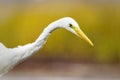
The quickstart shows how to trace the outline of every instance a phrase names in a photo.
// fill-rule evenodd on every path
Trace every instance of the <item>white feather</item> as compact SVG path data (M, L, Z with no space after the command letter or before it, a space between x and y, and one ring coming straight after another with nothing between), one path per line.
M76 34L74 30L68 26L70 25L68 24L72 24L77 27L78 27L78 25L75 20L71 19L73 18L65 17L67 18L63 18L56 21L48 25L49 26L45 28L43 32L38 38L35 42L28 44L27 44L23 46L19 46L15 48L6 48L1 42L0 45L0 76L4 75L6 73L10 70L16 65L22 61L26 59L38 51L43 45L43 43L44 45L46 41L48 36L49 36L52 31L58 28L64 28L70 31L75 34Z

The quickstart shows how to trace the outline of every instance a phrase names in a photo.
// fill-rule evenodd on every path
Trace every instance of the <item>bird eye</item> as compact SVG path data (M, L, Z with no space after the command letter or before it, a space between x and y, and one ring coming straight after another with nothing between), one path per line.
M69 24L70 27L72 27L72 24Z

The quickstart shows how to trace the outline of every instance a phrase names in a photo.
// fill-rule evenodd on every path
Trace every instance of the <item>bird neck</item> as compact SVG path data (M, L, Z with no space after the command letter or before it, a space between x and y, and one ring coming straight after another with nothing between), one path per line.
M33 42L33 49L34 51L32 52L37 51L41 48L42 48L42 47L46 42L48 37L54 30L58 28L56 24L57 23L52 22L54 23L49 24L43 31L39 37L37 38L35 42Z
M55 23L51 23L53 24L48 25L43 31L39 37L38 37L34 43L36 45L40 46L45 43L48 37L57 27L56 25L55 27ZM45 41L43 43L40 41Z
M51 33L53 31L57 28L59 28L53 24L51 24L49 25L44 29L42 33L36 40L36 41L30 44L28 44L22 47L26 48L25 49L25 54L23 54L24 56L22 57L22 61L23 60L34 54L41 48L42 48L42 47L45 43L48 37Z

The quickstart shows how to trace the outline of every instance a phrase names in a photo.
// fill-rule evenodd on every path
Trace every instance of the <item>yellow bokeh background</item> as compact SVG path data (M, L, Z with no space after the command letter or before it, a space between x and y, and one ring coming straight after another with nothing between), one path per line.
M44 46L37 54L33 56L33 59L37 57L43 59L65 60L79 61L83 61L99 63L119 63L120 61L120 11L119 6L120 8L120 2L116 2L113 0L105 2L104 0L103 1L99 1L91 0L92 1L84 0L59 0L61 1L53 0L38 0L32 1L17 0L17 1L12 3L2 2L0 4L0 42L1 42L8 47L15 47L18 45L24 45L28 43L30 43L36 40L41 33L44 28L50 23L60 18L62 18L68 16L74 18L79 24L81 28L92 41L94 45L96 46L92 47L82 40L73 34L64 29L59 29L53 32L48 39L47 43Z

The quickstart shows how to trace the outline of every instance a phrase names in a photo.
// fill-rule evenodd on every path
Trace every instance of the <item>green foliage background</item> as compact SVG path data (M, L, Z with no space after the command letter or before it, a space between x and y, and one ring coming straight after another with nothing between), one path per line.
M15 47L18 45L25 45L26 43L30 43L34 41L39 35L46 26L53 21L63 17L69 16L75 19L79 24L81 28L86 34L93 42L95 46L93 47L92 47L71 33L63 29L55 30L49 38L48 41L43 48L37 55L33 56L34 57L38 57L44 59L57 59L81 61L87 61L99 63L119 63L120 61L120 8L120 2L116 2L112 0L106 2L103 0L104 1L90 0L92 1L84 0L61 0L57 1L53 0L44 0L36 2L29 1L29 0L25 2L24 0L17 0L16 2L6 3L0 3L0 41L8 47Z

